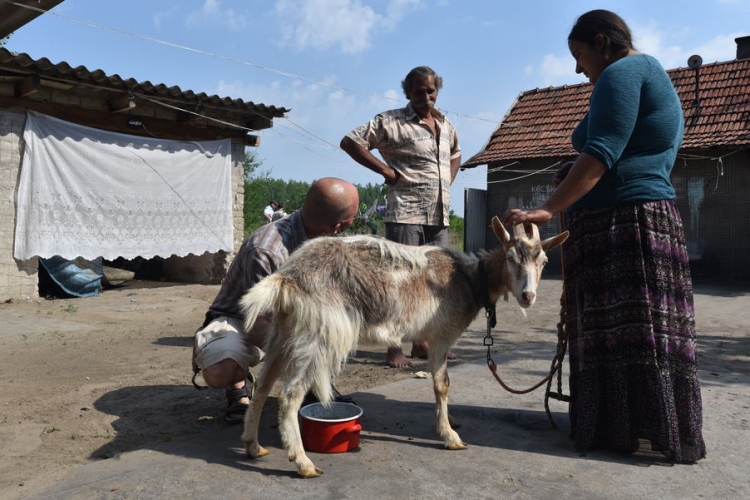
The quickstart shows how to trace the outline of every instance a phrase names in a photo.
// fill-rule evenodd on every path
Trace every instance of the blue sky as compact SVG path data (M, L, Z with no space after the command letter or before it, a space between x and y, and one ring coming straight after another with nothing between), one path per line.
M686 66L689 55L700 54L705 63L735 59L735 37L750 35L750 0L625 1L535 0L141 0L116 1L68 0L13 34L6 48L29 55L118 76L292 109L287 119L275 119L273 128L260 132L261 144L257 151L271 177L307 181L332 174L360 184L383 182L380 177L350 160L337 146L343 135L380 111L405 105L399 83L410 69L421 64L431 66L446 80L437 103L457 128L465 160L479 152L516 97L527 89L585 82L584 76L575 74L574 63L567 50L566 37L576 17L589 9L604 8L618 12L632 28L637 48L658 58L667 69ZM452 191L452 209L463 216L463 192L466 187L485 189L486 166L460 172Z

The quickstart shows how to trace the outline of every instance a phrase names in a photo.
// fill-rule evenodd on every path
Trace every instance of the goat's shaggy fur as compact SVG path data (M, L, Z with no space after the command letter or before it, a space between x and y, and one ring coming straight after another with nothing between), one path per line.
M248 456L255 458L269 453L257 441L259 418L266 399L276 380L282 380L279 411L280 434L290 461L295 461L300 475L314 478L322 473L305 454L296 415L306 393L311 389L323 404L331 401L331 381L342 369L350 352L355 350L359 341L397 347L405 339L429 342L429 367L432 374L436 399L437 432L448 449L462 449L466 446L451 426L447 405L447 355L451 346L476 316L486 301L492 304L510 292L524 309L535 302L537 287L546 258L545 251L562 243L567 237L567 232L540 242L537 226L531 225L530 234L518 225L512 238L495 216L492 228L502 244L499 249L478 257L447 248L407 246L368 236L317 238L306 243L293 254L278 271L256 284L241 300L247 332L251 329L258 315L272 309L274 313L271 332L265 349L266 357L247 413L242 437ZM479 280L480 258L484 263L487 280ZM487 283L486 290L479 286L481 282Z

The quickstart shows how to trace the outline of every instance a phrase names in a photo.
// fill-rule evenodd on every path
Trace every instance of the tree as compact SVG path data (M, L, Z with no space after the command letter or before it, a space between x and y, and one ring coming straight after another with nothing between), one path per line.
M287 181L265 177L260 177L250 181L245 180L244 186L245 190L244 197L244 222L245 236L266 223L262 213L270 200L278 201L284 204L284 208L287 213L291 213L301 207L311 183L291 180Z
M245 153L245 157L243 161L243 177L246 183L247 182L251 181L258 177L269 177L270 172L266 171L257 171L262 165L262 159L258 158L257 153L246 148Z
M449 215L449 246L462 250L464 249L464 219L456 214L453 210L450 210Z

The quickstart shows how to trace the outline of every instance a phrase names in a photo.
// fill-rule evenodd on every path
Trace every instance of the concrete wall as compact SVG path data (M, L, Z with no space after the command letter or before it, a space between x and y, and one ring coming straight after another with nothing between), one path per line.
M701 150L684 152L685 161L678 159L672 174L672 179L677 195L676 203L680 211L691 259L691 265L694 277L711 280L746 281L750 278L750 191L750 150L739 151L735 149L716 148L709 151Z
M16 261L13 257L13 253L16 209L15 204L15 195L20 169L23 147L23 141L22 136L26 118L25 113L14 113L0 110L0 301L38 298L37 275L37 269L38 263L36 258L26 261Z

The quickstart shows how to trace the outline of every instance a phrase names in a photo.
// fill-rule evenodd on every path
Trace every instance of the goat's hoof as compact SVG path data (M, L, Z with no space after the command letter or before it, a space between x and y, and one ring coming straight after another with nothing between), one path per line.
M271 453L266 449L256 443L246 443L245 447L246 455L251 458L257 458L265 456Z
M446 448L450 450L458 450L467 449L468 447L465 443L461 442L457 442L459 443L454 443L446 444Z
M324 472L323 470L313 465L308 468L301 468L298 472L300 476L306 479L311 478L317 477L321 476Z

